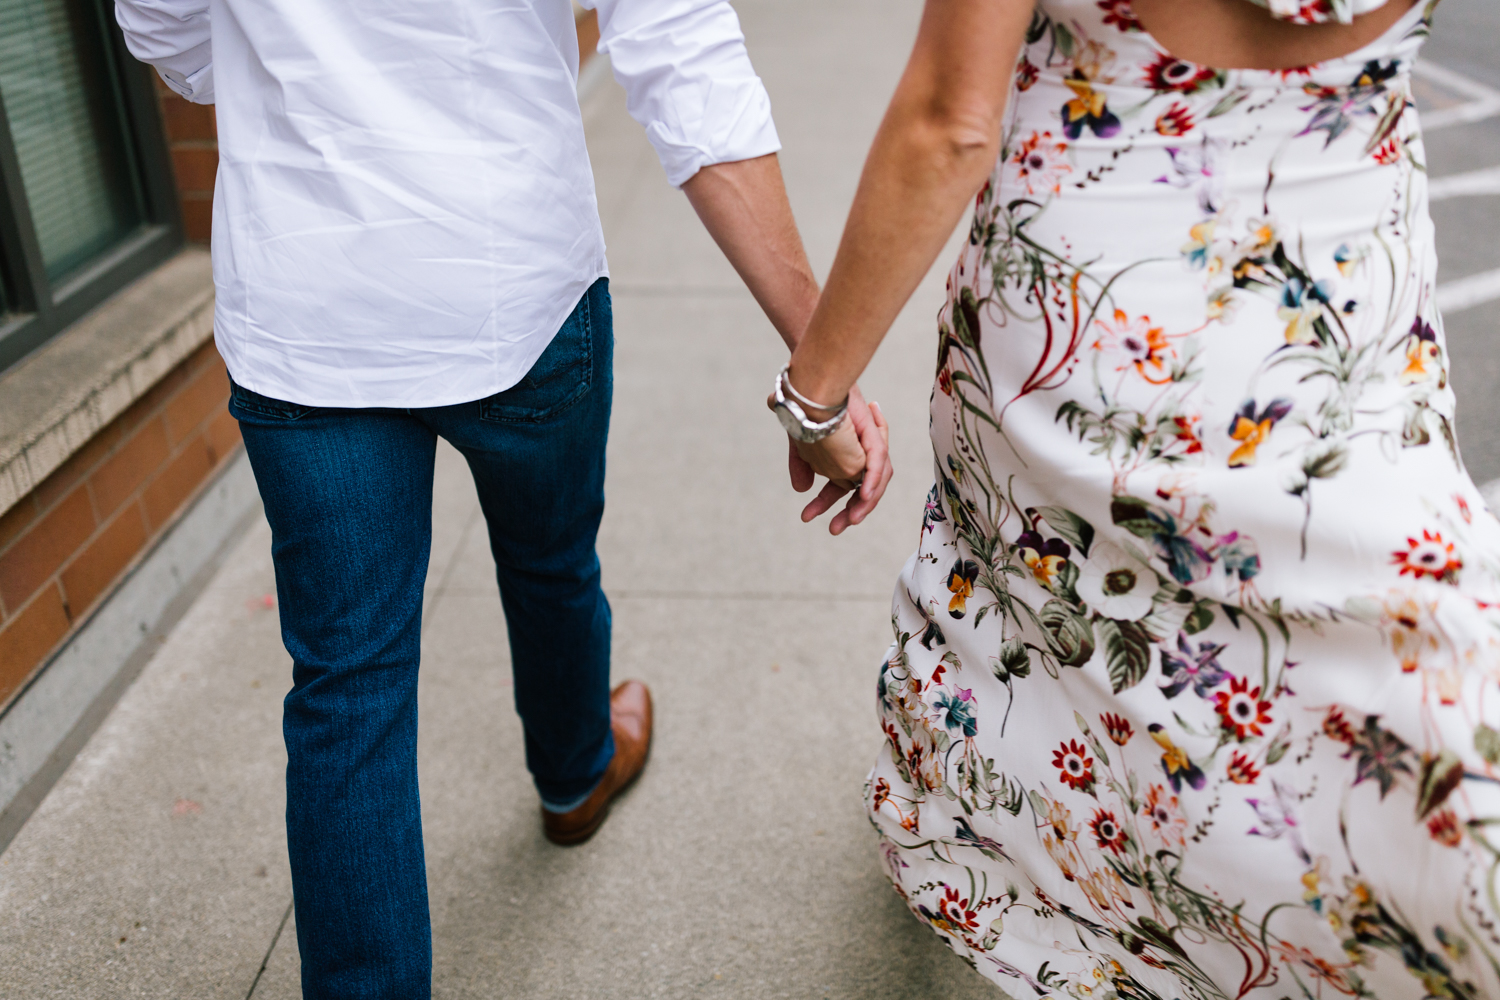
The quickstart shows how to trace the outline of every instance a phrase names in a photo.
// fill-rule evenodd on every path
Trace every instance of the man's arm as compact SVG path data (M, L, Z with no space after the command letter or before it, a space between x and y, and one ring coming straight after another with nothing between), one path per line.
M169 88L192 103L214 104L210 18L207 0L116 0L115 13L129 50L138 59L154 66Z
M820 292L789 205L776 153L752 159L707 165L681 186L699 217L787 345L794 349L817 303Z
M681 186L698 215L789 348L795 348L818 302L819 291L790 207L776 154L705 166ZM835 534L863 520L878 504L891 477L885 426L877 404L869 407L855 385L850 394L850 420L866 453L865 481L846 509L835 516L829 527ZM793 446L789 449L789 470L793 488L803 493L814 485L814 472ZM830 483L805 508L801 518L807 522L827 511L847 491Z
M672 185L682 187L705 225L790 348L796 345L817 301L818 289L793 219L775 154L780 148L765 88L750 63L737 17L728 0L580 0L583 6L597 9L601 34L599 48L610 55L613 73L626 90L628 112L644 126ZM856 387L850 394L851 423L869 454L868 471L856 497L830 523L834 534L863 519L877 504L890 477L883 417L866 406ZM829 509L848 490L829 484L802 512L806 521ZM794 449L789 460L793 487L803 492L814 484L813 472Z

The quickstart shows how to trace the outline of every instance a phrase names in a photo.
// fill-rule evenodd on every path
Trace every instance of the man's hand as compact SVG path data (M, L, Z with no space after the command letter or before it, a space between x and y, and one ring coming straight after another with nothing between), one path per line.
M830 534L838 535L851 525L860 523L878 505L893 474L888 452L888 427L877 403L867 405L856 386L850 393L848 418L836 433L816 444L806 445L789 440L789 468L792 486L800 493L812 489L817 473L830 477L823 488L804 509L801 516L804 522L809 522L832 508L843 495L858 488L844 509L835 514L830 523Z

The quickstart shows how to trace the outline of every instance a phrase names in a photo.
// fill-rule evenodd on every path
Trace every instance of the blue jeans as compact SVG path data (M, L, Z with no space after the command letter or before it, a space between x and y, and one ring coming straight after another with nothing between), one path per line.
M293 661L293 687L283 706L287 752L287 825L304 996L312 1000L411 1000L430 997L431 940L417 776L417 686L423 589L429 562L435 443L441 435L464 455L472 471L488 529L509 636L517 710L524 724L527 765L545 803L566 804L595 787L614 752L609 720L610 609L601 588L595 540L603 509L606 440L612 393L612 322L607 280L592 287L521 384L483 400L446 407L345 409L305 406L232 387L230 410L240 425L270 525L283 639Z

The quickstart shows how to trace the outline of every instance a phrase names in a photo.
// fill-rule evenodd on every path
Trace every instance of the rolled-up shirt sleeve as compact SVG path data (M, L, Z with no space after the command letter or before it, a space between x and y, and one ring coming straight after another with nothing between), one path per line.
M170 89L193 103L214 104L210 17L208 0L115 0L115 15L129 49L136 58L153 66Z
M737 15L728 0L581 0L582 6L597 9L601 34L599 49L609 55L613 73L627 91L627 109L644 126L672 185L680 186L706 165L749 159L778 151L780 146L767 93L748 56Z

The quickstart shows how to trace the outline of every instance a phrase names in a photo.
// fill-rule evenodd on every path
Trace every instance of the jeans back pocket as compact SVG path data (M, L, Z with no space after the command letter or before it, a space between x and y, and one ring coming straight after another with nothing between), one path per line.
M507 423L534 423L547 420L579 402L589 393L594 381L594 327L591 304L595 289L591 288L583 297L534 365L516 385L479 401L479 415L482 420Z

